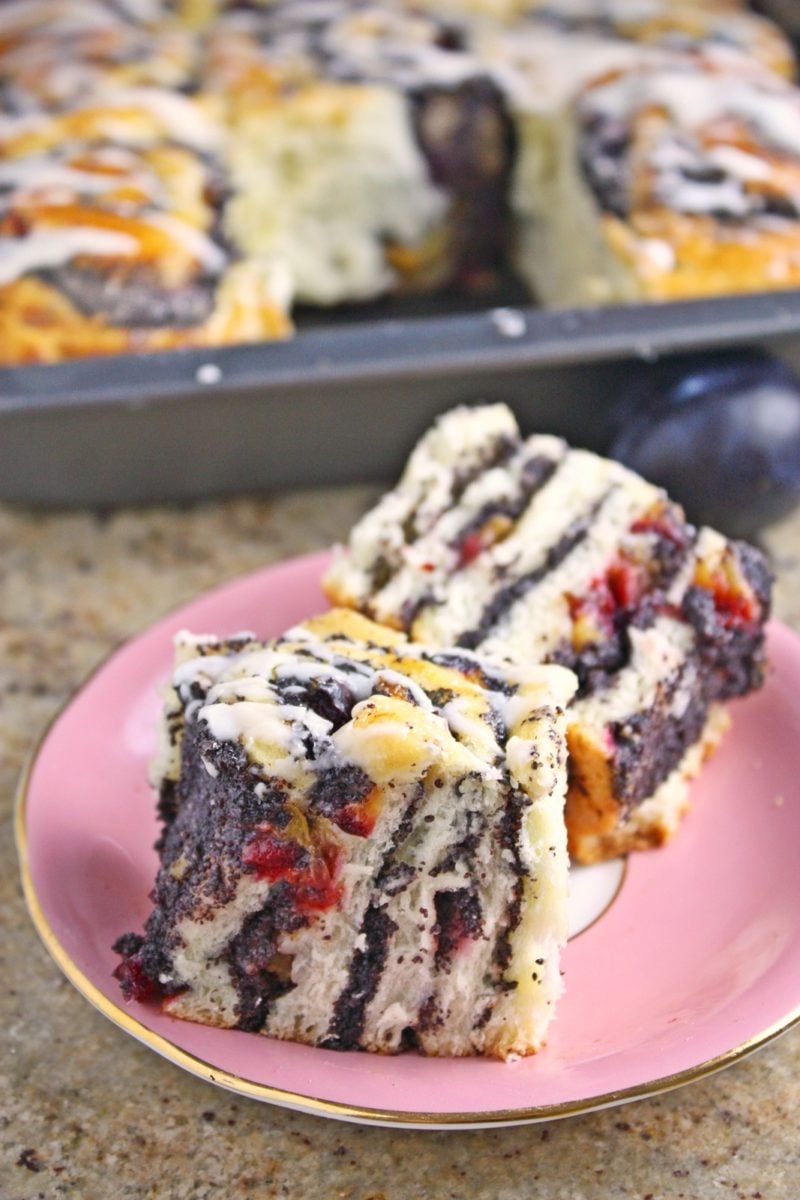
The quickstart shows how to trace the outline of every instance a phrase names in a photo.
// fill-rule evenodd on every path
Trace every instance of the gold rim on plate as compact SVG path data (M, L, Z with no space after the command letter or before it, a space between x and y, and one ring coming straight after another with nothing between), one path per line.
M15 837L25 902L34 925L47 951L72 985L110 1021L172 1063L194 1075L240 1095L292 1109L346 1121L393 1127L482 1127L500 1125L519 1125L579 1115L663 1093L702 1079L736 1063L800 1024L800 1004L760 1033L721 1054L690 1068L637 1085L584 1099L554 1104L492 1111L435 1113L372 1108L332 1101L261 1084L226 1071L182 1049L141 1023L108 997L82 972L58 939L41 906L30 872L26 824L26 806L30 779L37 760L56 721L128 642L114 649L79 686L48 723L22 770L15 797ZM619 895L626 870L611 902Z

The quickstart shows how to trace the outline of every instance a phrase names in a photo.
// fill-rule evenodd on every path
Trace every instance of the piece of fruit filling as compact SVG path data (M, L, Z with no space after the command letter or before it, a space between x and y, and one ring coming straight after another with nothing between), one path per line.
M279 829L266 822L258 826L242 851L242 863L260 879L273 883L281 881L289 886L292 901L298 912L306 914L331 908L341 900L343 886L339 880L342 853L340 847L317 828L312 828L306 816L292 805L293 810L288 825Z
M139 952L144 939L137 935L126 935L115 943L113 949L124 957L111 974L120 984L123 995L127 1001L149 1002L163 999L165 992L161 985L148 974L143 966Z
M621 624L635 613L643 598L666 584L685 553L688 543L688 531L675 507L668 503L660 502L630 525L625 544L602 571L592 579L584 595L567 594L567 602L572 623L572 647L578 653L612 637L620 631Z
M726 629L739 629L758 623L762 615L762 606L752 586L745 575L732 548L728 546L716 561L700 560L697 565L693 580L693 584L711 593L717 617Z
M477 527L470 529L463 534L456 548L458 556L457 569L466 567L482 553L506 538L511 531L514 524L513 520L509 515L502 513L495 513L489 517Z
M587 648L614 635L619 614L633 608L646 587L645 577L646 573L641 564L630 561L621 553L606 567L605 571L593 578L586 593L580 597L568 593L566 598L572 623L572 646L579 653Z

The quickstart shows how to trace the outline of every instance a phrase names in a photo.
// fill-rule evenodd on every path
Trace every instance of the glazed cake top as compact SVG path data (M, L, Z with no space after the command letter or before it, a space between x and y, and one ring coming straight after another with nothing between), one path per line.
M424 87L455 89L469 80L490 79L513 107L547 109L565 102L580 86L617 68L688 59L735 70L755 66L788 79L794 75L794 55L786 38L771 22L746 12L719 11L688 3L674 5L658 0L632 6L623 0L582 0L578 3L514 4L448 3L438 0L416 3L339 0L280 0L257 9L223 11L211 39L240 71L248 62L247 79L251 87L263 72L262 83L288 78L385 83L410 91Z
M229 643L182 634L177 641L178 663L172 680L176 703L168 705L166 750L154 768L154 779L178 779L181 729L185 720L202 720L215 741L239 743L257 776L283 780L292 791L306 791L332 770L351 763L378 785L405 784L422 776L434 762L446 769L498 779L504 766L522 789L538 789L542 783L532 775L538 755L525 740L525 722L543 708L564 708L576 685L571 671L551 667L520 670L466 652L432 651L408 643L404 636L348 610L335 610L310 620L270 643L240 640ZM370 814L351 804L331 817L345 832L369 833Z
M634 641L658 618L687 628L702 624L691 606L698 590L716 614L721 637L746 626L755 637L768 609L769 580L759 553L743 543L733 543L713 530L695 528L664 491L617 462L567 445L562 439L546 435L522 436L511 411L503 404L453 410L440 417L412 451L400 481L353 527L346 547L340 547L323 581L331 601L352 606L430 646L455 645L515 660L562 662L578 672L584 695L606 685L627 661Z
M795 87L759 72L724 72L697 68L686 62L648 70L622 71L585 89L577 105L581 169L607 222L607 234L618 253L633 264L648 295L667 298L692 285L683 268L693 273L708 292L717 272L728 275L733 287L747 289L767 277L778 286L795 284L800 272L800 99Z
M569 452L565 441L545 434L523 439L512 411L503 404L455 408L438 419L412 450L399 482L353 527L346 548L339 548L323 582L334 602L349 604L394 627L413 630L418 640L457 644L492 591L523 573L529 558L533 566L568 522L568 506L586 508L583 497L608 490L609 474L642 489L650 499L660 493L618 464L579 451L557 504L551 505L548 485ZM541 492L548 504L534 539L529 536L528 510ZM438 629L434 637L426 637L419 627L420 614L431 615Z
M30 270L58 267L79 255L103 261L118 260L124 269L146 264L158 277L175 287L200 271L206 278L217 276L229 265L230 255L213 232L218 217L212 198L221 191L222 181L212 164L186 147L165 142L147 146L127 146L87 138L85 142L71 141L28 156L0 161L0 215L25 227L25 237L0 237L0 283L7 283Z
M258 47L262 62L280 75L313 77L342 82L362 81L388 83L407 90L422 86L455 87L469 79L487 75L487 68L470 49L468 23L462 14L439 15L398 3L350 3L339 0L313 0L309 3L297 3L293 0L279 0L262 10L230 13L222 17L212 36L212 44L223 45L226 35L241 35L243 50L248 39Z

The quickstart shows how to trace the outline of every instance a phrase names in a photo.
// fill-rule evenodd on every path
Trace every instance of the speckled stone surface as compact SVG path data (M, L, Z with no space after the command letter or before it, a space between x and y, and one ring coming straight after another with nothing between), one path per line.
M5 1200L70 1197L92 1200L164 1197L170 1200L235 1200L239 1197L290 1197L294 1200L478 1200L541 1197L556 1200L633 1197L643 1200L796 1200L800 1195L800 1029L717 1076L661 1097L556 1123L477 1132L420 1133L349 1126L237 1098L188 1075L129 1038L94 1011L61 976L38 941L21 900L12 837L12 798L20 766L49 719L108 650L176 605L215 584L285 556L321 547L342 535L373 494L364 488L298 493L271 500L240 500L184 508L125 511L108 516L79 513L36 515L0 507L0 788L4 821L0 880L2 1057L0 1066L0 1196ZM777 613L800 629L800 515L775 528L765 540L778 570Z

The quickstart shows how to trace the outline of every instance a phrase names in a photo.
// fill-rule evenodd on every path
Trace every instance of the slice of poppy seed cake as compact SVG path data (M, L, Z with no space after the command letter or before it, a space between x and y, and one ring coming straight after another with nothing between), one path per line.
M114 945L123 960L115 971L127 998L160 1000L170 1015L332 1048L394 1052L412 1046L427 1054L517 1056L540 1048L560 990L559 955L566 936L567 851L563 812L566 777L564 710L577 684L572 672L559 666L518 669L469 651L429 650L349 610L337 610L311 620L270 642L178 637L178 659L166 705L162 754L155 769L165 826L159 845L161 864L144 935L126 934Z
M621 465L547 436L522 437L511 412L503 405L456 409L440 418L413 451L400 483L360 520L325 577L326 592L335 603L349 605L429 646L453 645L514 660L563 663L577 672L581 686L568 714L570 776L566 812L570 851L585 863L661 843L673 834L687 805L688 783L728 722L722 702L758 687L764 671L764 624L769 611L771 578L763 556L748 544L730 541L711 529L695 529L665 493Z

